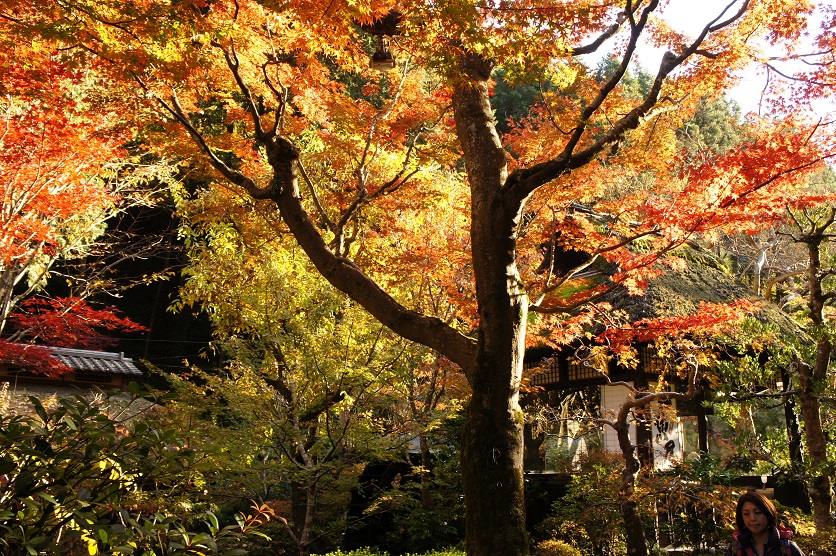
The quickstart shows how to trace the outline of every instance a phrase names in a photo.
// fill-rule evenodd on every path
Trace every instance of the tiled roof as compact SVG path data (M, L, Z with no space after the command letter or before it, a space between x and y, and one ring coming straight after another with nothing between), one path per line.
M126 358L123 353L115 353L63 348L50 348L52 356L75 371L95 372L141 376L142 372L133 362L131 358Z

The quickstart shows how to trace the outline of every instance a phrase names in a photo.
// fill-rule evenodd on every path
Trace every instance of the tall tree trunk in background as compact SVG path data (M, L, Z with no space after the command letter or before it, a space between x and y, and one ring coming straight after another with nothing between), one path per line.
M807 233L794 239L807 246L809 259L808 276L809 295L808 306L816 340L815 360L812 364L797 359L797 369L799 381L801 415L804 421L805 439L809 458L808 463L812 470L813 477L809 486L815 523L818 530L829 529L835 525L831 512L832 500L832 482L827 467L827 441L823 431L820 409L819 392L825 385L833 347L826 329L828 323L824 313L825 305L830 296L824 292L822 282L826 274L822 268L821 253L821 245L829 235L828 230L836 218L836 208L830 210L829 217L817 223L812 219L807 220L812 223Z
M15 284L14 280L14 276L10 268L0 268L0 333L2 333L7 322L7 319L13 307L12 300L12 296Z
M809 458L809 464L812 469L813 477L809 486L809 492L812 503L815 524L818 530L832 528L834 524L831 512L832 500L832 483L829 475L824 467L827 461L826 454L827 442L822 428L819 399L815 392L816 385L818 381L816 368L803 362L799 362L799 374L801 394L801 412L804 422L806 442Z
M429 443L426 435L422 434L419 438L420 448L420 458L421 470L420 474L421 496L422 507L426 510L432 510L434 505L433 503L430 478L431 456Z
M788 453L791 464L797 471L803 468L804 461L803 454L803 444L802 433L796 410L796 403L793 395L787 395L783 406L788 439ZM781 377L784 391L787 392L792 388L790 382L791 378L789 373L785 368L781 368Z
M291 508L293 521L292 526L293 538L296 544L299 556L309 556L310 552L316 505L316 477L312 476L303 481L294 481L291 485Z
M788 441L788 451L791 469L791 476L785 485L794 492L793 499L793 505L807 512L811 511L808 485L803 478L803 474L805 466L803 441L802 432L798 417L795 396L787 395L783 404ZM784 392L789 391L792 387L790 373L786 368L781 368L781 376Z

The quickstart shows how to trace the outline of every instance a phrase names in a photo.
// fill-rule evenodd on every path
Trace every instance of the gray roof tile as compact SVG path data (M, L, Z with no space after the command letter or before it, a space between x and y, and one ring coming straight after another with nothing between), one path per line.
M141 376L142 372L133 362L131 358L126 358L123 353L118 353L62 348L50 348L52 356L75 371L95 372Z

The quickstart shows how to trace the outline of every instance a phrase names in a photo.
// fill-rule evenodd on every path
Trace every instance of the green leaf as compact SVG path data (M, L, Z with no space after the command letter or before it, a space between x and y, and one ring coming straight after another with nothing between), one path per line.
M63 420L71 430L76 431L78 430L78 426L73 419L68 416L65 416Z
M16 469L17 465L14 460L13 460L8 456L3 456L0 460L0 475L4 475L9 473Z
M42 493L38 496L42 499L55 505L59 505L60 503L51 495L44 493Z
M219 523L217 518L212 512L207 512L206 516L209 522L210 530L214 533L218 531L220 527L219 528Z
M20 497L26 495L29 491L36 483L33 474L24 468L18 475L14 483L15 487L15 495Z
M29 397L29 400L35 410L36 414L40 417L42 421L47 422L48 420L48 416L46 411L44 407L38 399L34 397Z

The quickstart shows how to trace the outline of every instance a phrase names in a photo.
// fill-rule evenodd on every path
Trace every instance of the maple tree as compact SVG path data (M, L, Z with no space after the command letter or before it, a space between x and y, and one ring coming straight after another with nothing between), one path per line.
M765 75L761 92L761 100L768 99L767 108L781 110L811 109L822 117L833 109L832 100L832 91L836 81L836 39L833 34L836 27L836 12L830 3L822 2L814 13L815 23L807 31L805 39L783 51L775 52L762 52L755 58Z
M3 208L0 220L0 331L4 334L2 357L33 368L43 364L49 375L61 370L43 350L14 344L25 341L80 348L99 349L104 343L100 333L91 334L91 329L137 331L135 324L119 319L110 309L94 311L83 299L116 290L108 264L103 264L102 255L119 251L119 260L141 256L143 241L127 248L108 228L112 220L134 203L144 203L148 191L141 186L155 175L151 164L140 167L128 159L121 145L129 136L119 128L126 122L114 117L114 106L103 102L101 111L92 108L104 95L90 83L89 76L34 40L24 43L14 42L8 34L0 33L0 60L5 72L0 88L0 182L3 192ZM58 278L69 295L50 301L31 299L35 294L43 296L47 283ZM39 303L38 322L26 315ZM70 323L81 327L72 332Z
M275 233L275 223L247 198L221 189L179 200L178 213L183 220L181 233L189 246L190 263L183 271L186 280L175 310L196 306L207 313L213 324L215 348L229 361L220 375L194 369L191 376L169 378L177 384L177 402L169 405L170 422L192 422L193 448L213 456L206 472L212 483L234 482L236 487L223 487L231 492L248 491L247 497L275 504L286 503L286 531L300 554L309 554L313 547L323 547L323 532L342 525L327 522L347 481L339 478L349 470L371 460L405 459L409 438L421 437L422 457L429 457L431 431L460 405L443 394L454 384L452 365L436 365L430 352L400 340L309 270L307 259L289 240ZM432 504L430 492L424 489L424 504ZM281 492L290 487L287 501Z
M50 346L96 350L101 350L114 347L119 342L117 338L110 337L103 331L117 331L125 333L141 332L145 328L119 315L113 307L96 309L83 299L75 298L55 298L33 297L21 303L20 309L10 317L11 334L7 340L32 344L46 344Z
M759 401L772 404L777 396L783 399L789 459L788 472L793 481L799 476L806 480L795 483L811 495L817 527L822 531L832 527L830 477L827 468L823 425L829 418L821 401L830 343L824 324L827 320L827 262L821 267L827 252L827 218L819 209L811 212L806 208L797 212L788 209L785 223L756 233L721 233L713 238L718 255L726 259L751 286L754 293L776 303L787 312L796 316L796 320L812 337L811 343L791 337L777 338L772 331L758 330L755 336L748 338L749 345L737 347L741 353L753 347L759 352L769 343L770 360L766 371L747 357L725 379L737 411L751 419L749 404ZM798 184L809 193L821 195L821 200L829 202L833 191L833 169L829 166L809 175ZM725 143L739 143L748 133L745 123L736 125L720 136ZM775 378L764 378L762 372L770 372L781 377L776 386L757 392L740 392L748 390L742 383L749 379L754 384L770 384ZM766 451L751 436L739 435L738 441L749 439L748 450L761 455ZM695 124L697 135L690 134L687 125L683 135L701 149L698 119ZM798 75L797 87L809 86L809 76ZM796 407L796 400L800 401L803 432ZM710 149L712 143L721 146L714 140L705 145ZM820 52L817 57L827 56L828 52Z
M144 128L144 139L166 155L195 155L196 149L224 180L216 185L248 194L275 219L277 232L292 235L320 274L397 334L435 350L462 369L472 390L462 444L462 470L467 508L467 553L527 555L522 476L522 418L518 401L524 348L531 344L560 345L606 316L601 298L616 285L638 294L671 250L698 235L718 229L755 230L780 219L785 198L795 207L814 202L793 188L795 175L815 169L828 154L826 126L806 123L802 114L756 123L749 141L723 155L685 165L675 150L675 133L703 96L714 96L734 82L734 72L759 55L763 42L791 48L803 31L812 3L747 0L721 8L691 37L671 27L658 1L544 3L398 2L402 20L390 47L402 61L397 70L383 76L369 69L362 24L386 16L394 5L327 2L260 3L240 1L53 5L2 3L2 14L14 33L47 36L78 64L86 63L117 91L135 87L143 116L156 106L161 124ZM491 73L498 66L524 79L553 83L527 117L500 138L490 105ZM645 91L622 86L641 42L666 50ZM612 43L615 70L602 82L578 58ZM581 272L602 258L618 269L607 278L591 280ZM426 283L425 295L411 298L395 286L408 277ZM571 251L588 254L581 266L568 265ZM603 219L576 209L576 202L594 206ZM646 554L639 542L630 545L628 554Z
M833 349L831 317L829 307L834 296L831 275L831 257L828 243L832 235L832 227L836 219L836 210L831 206L822 208L817 211L805 210L790 213L792 227L785 232L792 241L806 249L806 315L807 329L814 343L813 349L795 349L793 355L797 378L799 405L804 424L805 445L812 476L809 487L817 529L824 530L833 528L832 503L832 473L828 471L831 464L827 452L827 440L824 423L828 419L823 415L822 398L827 397L829 385L830 360Z
M85 300L77 298L53 298L33 297L22 302L16 311L9 316L10 332L7 338L0 339L0 362L45 376L58 377L71 369L51 356L50 347L98 350L115 347L119 340L111 335L115 332L130 334L145 331L145 327L119 315L113 307L98 309L91 307Z
M0 265L0 331L17 304L42 286L55 262L62 257L69 258L83 254L102 232L102 222L106 219L115 200L105 183L95 180L96 173L101 171L101 163L115 155L113 141L105 138L97 140L95 126L72 120L63 110L55 111L38 106L20 106L9 100L4 107L1 122L5 132L0 140L0 180L4 193L0 244L3 255Z
M787 211L786 223L756 234L742 236L733 234L721 239L719 246L739 261L741 274L748 276L754 292L780 305L809 336L801 339L790 338L772 342L771 371L781 377L780 388L769 388L761 394L770 402L777 396L783 397L792 472L802 474L809 486L804 489L810 493L817 528L824 530L832 528L832 477L828 470L825 429L833 416L826 401L829 397L827 380L832 340L829 330L831 286L830 280L831 254L832 201L818 207ZM802 181L802 186L826 199L833 192L833 170L828 167ZM760 393L733 394L734 399L743 401L758 400ZM771 334L760 332L757 342L762 343ZM757 383L770 382L761 378L754 378ZM798 420L799 415L803 422L803 433Z

